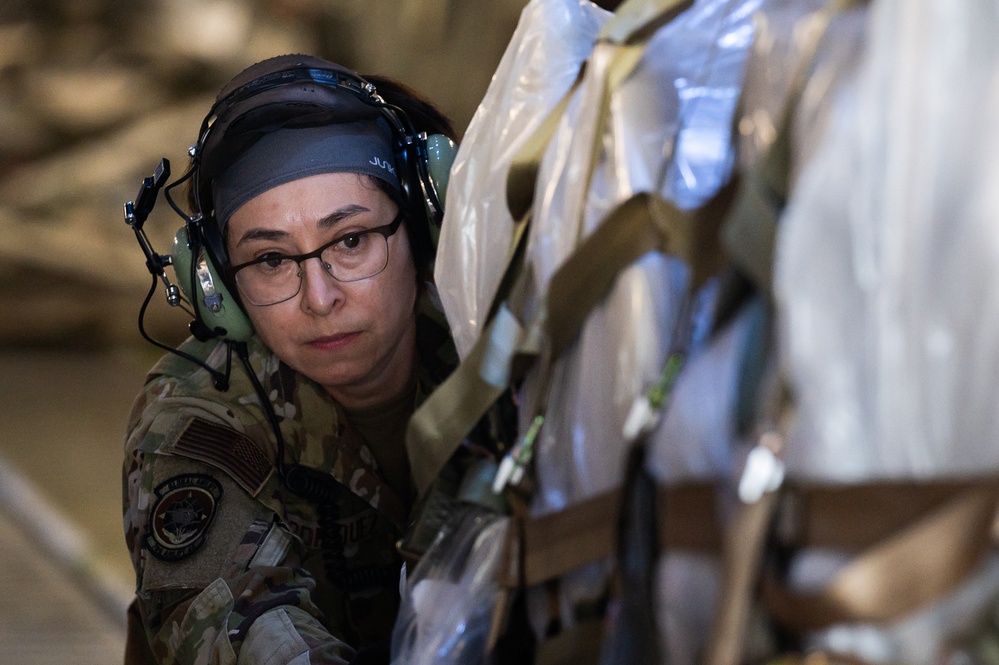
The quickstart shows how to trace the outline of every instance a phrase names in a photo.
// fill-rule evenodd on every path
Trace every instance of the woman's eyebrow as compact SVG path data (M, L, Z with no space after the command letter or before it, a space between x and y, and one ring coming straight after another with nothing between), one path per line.
M368 208L355 204L350 204L335 210L317 221L317 227L321 229L330 228L343 221L364 212L371 212ZM289 233L281 229L265 228L258 227L249 230L241 236L235 246L239 246L246 242L257 240L270 241L282 240L288 237Z
M235 246L239 246L246 242L257 240L272 241L280 240L286 238L289 234L285 231L277 229L261 228L257 227L249 230L241 236Z
M318 220L317 227L321 229L331 228L342 221L365 212L371 212L368 208L355 204L349 204L338 209Z

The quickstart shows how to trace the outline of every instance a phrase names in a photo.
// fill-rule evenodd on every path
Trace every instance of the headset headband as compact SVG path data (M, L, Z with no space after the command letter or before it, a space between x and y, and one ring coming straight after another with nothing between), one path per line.
M204 216L210 196L210 184L220 169L261 135L280 126L304 126L382 118L389 126L394 137L402 191L408 205L414 214L421 214L424 203L437 225L442 215L442 206L427 170L426 135L417 133L406 113L383 99L374 85L353 72L332 63L311 66L296 58L276 58L272 61L286 60L290 63L272 71L266 71L238 84L231 90L223 90L202 123L197 142L192 151L194 162L193 182L197 212ZM227 140L230 144L227 150L217 151ZM253 66L241 75L250 76ZM230 131L235 131L235 138L230 138Z
M215 103L202 123L196 150L200 153L216 121L224 115L231 108L264 92L297 83L314 83L347 92L370 106L381 107L389 111L395 110L386 104L378 94L374 85L353 74L334 70L315 67L293 67L263 75L237 88ZM410 135L413 129L406 127L399 120L396 113L390 113L393 128L401 134Z

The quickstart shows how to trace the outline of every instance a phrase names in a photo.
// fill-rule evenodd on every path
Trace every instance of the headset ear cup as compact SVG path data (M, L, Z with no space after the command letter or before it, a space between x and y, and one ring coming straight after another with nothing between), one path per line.
M219 272L209 256L204 256L206 274L199 276L196 284L192 284L192 262L196 259L192 255L186 227L182 227L175 236L173 247L173 264L177 282L184 294L196 309L197 319L217 335L236 342L247 342L253 335L252 324L224 283ZM214 308L205 301L209 299L202 282L209 285L214 292Z
M458 147L456 143L447 136L442 134L435 134L428 137L426 142L427 158L427 195L433 197L442 217L446 204L446 198L451 169L457 153ZM436 222L429 225L432 247L437 248L440 232L440 218L435 220L433 213L427 216Z
M186 227L181 227L175 235L172 248L171 258L177 284L188 301L193 301L190 275L191 259L191 250L189 244L187 231Z
M457 144L447 136L442 134L435 134L427 137L427 164L430 183L443 210L446 204L446 197L450 174L458 149Z

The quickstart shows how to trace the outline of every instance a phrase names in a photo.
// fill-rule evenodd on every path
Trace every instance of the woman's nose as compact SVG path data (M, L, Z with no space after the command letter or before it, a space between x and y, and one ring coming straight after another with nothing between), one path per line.
M307 311L320 315L329 313L337 304L343 300L344 293L339 282L333 278L323 265L321 258L316 257L315 259L308 259L299 264L302 272L302 307Z

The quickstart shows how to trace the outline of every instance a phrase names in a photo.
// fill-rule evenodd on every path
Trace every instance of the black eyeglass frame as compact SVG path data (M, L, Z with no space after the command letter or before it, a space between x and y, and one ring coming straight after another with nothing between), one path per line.
M374 228L348 232L338 236L329 242L310 252L298 255L286 255L278 253L269 253L252 260L231 267L226 271L231 282L237 285L236 273L244 268L273 260L278 257L284 260L293 260L299 267L299 287L296 292L281 300L267 305L255 305L259 306L269 306L284 302L294 297L300 292L303 272L302 263L308 259L317 258L323 263L325 272L340 283L349 283L367 279L381 273L385 269L385 265L378 271L368 276L347 280L341 279L332 274L321 256L324 251L336 244L350 237L376 233L382 235L386 241L397 232L405 217L404 213L400 209L393 221L388 224ZM388 259L388 250L386 246L386 266Z

